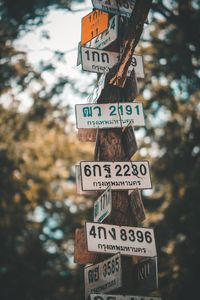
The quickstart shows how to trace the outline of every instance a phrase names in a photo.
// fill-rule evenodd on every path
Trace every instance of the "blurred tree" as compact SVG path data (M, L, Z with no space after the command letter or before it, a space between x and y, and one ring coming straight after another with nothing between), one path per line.
M144 36L143 47L142 51L145 56L146 75L143 92L147 122L147 130L140 153L147 154L152 160L152 166L154 193L150 196L145 198L145 205L148 209L148 219L146 224L155 226L158 252L160 275L160 283L163 299L182 300L195 298L198 294L198 281L200 241L200 234L198 229L200 225L199 180L200 176L200 113L199 109L200 89L200 45L199 40L200 28L199 24L200 12L200 2L188 0L166 1L153 1L152 14L152 20L150 29Z
M80 276L73 276L79 274L74 268L72 261L73 251L73 236L75 228L80 226L85 219L85 210L91 206L91 201L87 201L81 196L75 198L74 171L73 167L78 160L88 158L89 149L84 149L76 139L74 135L66 130L66 122L53 118L50 113L41 120L32 121L28 114L17 113L16 106L10 106L8 110L0 106L0 165L1 169L0 192L0 238L1 242L0 253L0 299L10 299L14 297L18 299L63 299L69 297L73 299L79 298L73 290L80 280ZM26 118L26 129L24 123Z
M83 287L76 290L82 279L82 274L73 265L74 229L82 224L92 201L81 196L75 197L75 175L74 166L76 162L91 155L91 145L85 147L77 141L73 126L68 119L70 112L70 107L52 99L62 93L66 84L70 84L69 78L58 78L51 87L47 86L41 75L44 70L54 71L54 65L41 65L41 70L34 70L27 60L26 53L15 49L14 42L21 33L32 29L41 24L49 10L53 8L64 8L70 10L71 1L25 1L21 0L16 2L1 0L0 5L0 93L1 100L0 109L0 168L1 172L0 187L0 298L5 300L18 299L42 299L79 299L83 293ZM33 104L27 112L20 112L20 103L18 95L24 91L26 99L31 98ZM64 54L56 52L55 59L61 60Z

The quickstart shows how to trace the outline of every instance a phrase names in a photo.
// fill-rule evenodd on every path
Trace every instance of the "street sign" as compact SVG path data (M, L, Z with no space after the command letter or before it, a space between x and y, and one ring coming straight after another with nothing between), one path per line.
M85 71L93 72L98 73L108 72L119 60L121 55L117 52L108 51L91 48L82 46L81 49L81 53L82 69ZM131 63L127 72L127 76L130 76L131 72L134 68L136 75L136 77L140 78L144 78L144 75L143 60L141 55L133 55Z
M100 10L113 14L116 14L130 18L128 17L130 17L133 10L135 4L135 0L125 0L121 1L111 0L92 0L93 7Z
M148 293L156 290L157 288L158 290L158 274L157 261L157 257L153 257L151 258L147 258L136 264L134 269L135 271L134 281L137 282L136 287L136 292L139 293Z
M95 191L84 191L82 190L81 181L80 166L81 165L77 165L75 166L76 182L76 188L77 194L82 195L89 195L93 196L97 194L96 193Z
M103 88L104 90L105 82L106 75L107 73L105 72L101 74L99 80L98 80L96 85L91 95L88 97L87 102L92 103L97 103L98 100L101 95Z
M119 58L119 53L115 52L108 51L91 48L81 46L81 50L82 64L82 69L85 71L94 72L99 73L108 72L110 68L111 68L118 62Z
M86 47L102 49L106 48L106 47L112 43L117 39L118 31L118 16L113 16L109 21L108 29L96 37L85 44Z
M86 222L86 235L87 241L88 251L104 253L116 253L118 252L123 255L133 256L134 255L146 257L151 257L156 256L156 248L155 243L154 232L152 228L133 227L112 225L108 224L104 224L92 223Z
M130 126L132 125L136 127L145 125L143 110L142 103L137 102L129 103L115 103L93 104L79 104L75 105L76 123L77 128L111 128L124 127L128 125ZM128 134L129 130L127 129L124 135ZM132 133L129 134L132 135Z
M116 295L104 294L106 295L100 294L91 294L90 296L90 300L161 300L161 297L157 297L153 296L149 297L144 296L126 295Z
M85 299L88 299L88 296L92 293L103 293L111 291L121 287L122 285L122 275L121 258L120 254L117 254L100 263L87 267L84 269L85 291Z
M135 188L142 189L151 189L151 183L149 165L149 161L137 161L115 162L105 162L85 161L81 161L80 164L81 171L81 175L82 189L86 191L89 190L105 190L106 187L110 185L112 190L131 190Z
M81 45L83 45L104 31L107 30L108 26L109 14L105 12L99 10L95 10L90 13L82 18L81 38Z
M97 258L98 253L90 252L87 250L87 244L85 230L82 228L77 228L75 231L74 257L74 262L80 264L89 264L94 263Z
M135 135L133 126L127 126L123 132L122 135L122 143L124 150L125 155L124 159L126 160L130 160L133 155L135 154L138 149L138 148Z
M94 206L94 222L99 222L99 223L103 221L111 212L112 208L112 198L111 189L109 186L101 196L95 201Z
M134 217L134 221L135 219L138 225L139 224L144 221L146 217L145 216L145 212L141 196L141 191L137 189L136 189L132 191L131 192L129 195L129 200L131 208Z
M141 55L134 55L132 58L132 60L127 72L127 76L129 77L130 76L133 69L134 69L135 73L137 78L143 78L145 77L144 70L143 56Z

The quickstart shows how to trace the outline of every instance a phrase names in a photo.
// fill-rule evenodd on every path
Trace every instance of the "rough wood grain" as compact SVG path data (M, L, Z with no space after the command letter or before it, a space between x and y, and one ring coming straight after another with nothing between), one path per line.
M98 159L100 161L122 161L125 155L124 147L122 141L122 128L114 128L112 129L100 129L98 130L96 146L95 151L95 159ZM112 191L112 211L110 215L102 223L108 224L130 226L136 226L137 223L133 216L131 209L128 193L128 191L117 191L119 192ZM103 95L100 97L99 101L100 103L109 102L119 102L132 101L136 98L138 90L137 89L137 83L134 72L133 73L126 83L126 88L123 89L109 85L105 86ZM134 263L138 259L131 257L126 257L122 256L122 278L123 284L122 288L112 292L114 294L120 293L125 294L129 294L134 293L135 287L133 281L133 277ZM105 260L108 256L103 254L98 254L95 260L95 263Z
M74 262L78 263L79 264L86 264L93 263L95 262L97 258L97 254L93 252L89 252L87 249L87 243L86 239L85 228L80 228L82 229L76 229L75 234L75 243L74 258Z
M143 30L144 23L147 17L150 8L152 3L152 0L136 0L135 6L131 16L129 20L127 28L126 27L124 38L121 45L122 53L119 63L112 68L109 73L109 84L114 85L120 87L124 87L125 82L126 80L126 76L128 68L131 62L132 57L136 46L137 45Z

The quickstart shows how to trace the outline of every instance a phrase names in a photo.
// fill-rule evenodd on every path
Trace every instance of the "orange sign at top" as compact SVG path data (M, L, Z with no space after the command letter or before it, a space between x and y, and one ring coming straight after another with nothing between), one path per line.
M105 12L98 10L94 10L94 11L82 18L82 27L81 40L81 44L83 45L104 31L108 28L109 16L109 14Z

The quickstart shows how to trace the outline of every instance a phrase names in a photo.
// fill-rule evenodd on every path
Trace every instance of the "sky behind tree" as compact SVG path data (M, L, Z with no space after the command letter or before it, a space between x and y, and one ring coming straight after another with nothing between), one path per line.
M35 69L39 69L41 63L44 64L54 60L54 52L56 51L64 53L64 62L56 63L55 67L56 69L54 74L48 71L42 73L43 79L50 85L55 84L55 75L60 76L68 76L78 84L77 89L79 89L80 93L84 91L90 92L92 90L91 83L96 78L96 74L92 73L85 73L81 72L81 65L77 66L78 44L81 38L81 18L92 11L92 4L90 0L86 0L85 3L73 3L72 8L72 12L63 9L57 10L51 10L45 18L44 23L33 30L26 33L22 33L19 39L16 40L15 45L17 49L27 52L27 59ZM84 99L73 91L69 85L64 91L63 96L63 101L69 103L72 108L71 120L75 121L74 116L74 108L75 104L84 102ZM23 111L28 109L32 103L32 98L26 93L22 92L20 96L18 93L18 98L22 100L22 104L19 109ZM37 88L36 86L32 88ZM90 86L88 90L86 89Z

